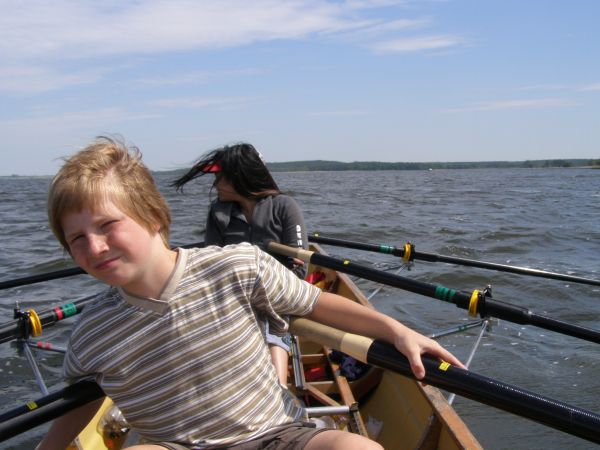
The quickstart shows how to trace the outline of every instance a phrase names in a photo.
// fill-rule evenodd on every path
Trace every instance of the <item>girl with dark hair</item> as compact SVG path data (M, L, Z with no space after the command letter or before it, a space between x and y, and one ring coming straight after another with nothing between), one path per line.
M212 202L206 224L205 244L222 246L246 242L256 245L265 250L268 242L273 241L290 246L307 248L307 236L301 208L293 198L282 193L273 178L260 154L251 144L241 143L220 148L207 153L186 173L171 184L180 192L186 183L200 176L211 173L215 175L214 187L218 194L218 199ZM285 386L287 382L288 368L289 336L280 337L269 332L269 325L267 321L262 321L265 325L265 331L272 359L280 382ZM283 264L291 270L300 278L304 278L306 270L302 262L288 257L273 255Z

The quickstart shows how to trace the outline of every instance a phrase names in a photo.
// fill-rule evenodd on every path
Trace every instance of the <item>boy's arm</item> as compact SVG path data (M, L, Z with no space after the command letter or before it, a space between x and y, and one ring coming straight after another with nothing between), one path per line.
M55 420L41 442L36 448L36 450L64 450L77 436L94 416L104 401L104 397L72 410Z
M425 376L425 370L420 356L426 353L432 356L437 357L456 366L464 368L463 364L449 352L436 342L403 325L394 319L369 308L363 306L336 294L322 292L319 297L313 310L307 318L345 331L378 339L391 343L408 358L412 371L419 380Z

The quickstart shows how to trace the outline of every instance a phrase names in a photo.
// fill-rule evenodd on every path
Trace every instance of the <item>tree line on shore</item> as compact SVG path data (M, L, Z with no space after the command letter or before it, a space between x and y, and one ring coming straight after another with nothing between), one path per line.
M600 168L600 159L549 159L547 160L503 161L459 162L385 162L367 161L345 162L318 160L283 162L274 162L266 163L270 171L277 172L310 171L338 171L361 170L418 170L451 169L496 168L556 168L579 167L591 167Z

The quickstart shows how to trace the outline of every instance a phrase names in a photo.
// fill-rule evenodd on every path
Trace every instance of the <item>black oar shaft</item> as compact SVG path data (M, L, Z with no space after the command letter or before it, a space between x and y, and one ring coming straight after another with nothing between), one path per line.
M96 296L94 295L69 303L58 306L49 311L45 312L39 314L40 323L43 327L55 324L57 322L73 315L80 313L84 306ZM84 271L77 267L75 268L67 269L19 279L1 283L3 289L9 287L13 287L33 283L85 273ZM0 325L0 343L23 337L22 323L17 321L8 324ZM200 247L204 246L204 241L180 246L184 248Z
M446 367L441 365L439 361L423 358L426 371L424 382L499 409L510 412L593 442L600 443L600 415L526 390L503 382L452 366ZM369 349L366 362L381 367L393 370L403 375L413 376L408 361L389 344L375 341Z
M0 441L3 441L44 423L59 417L69 411L95 400L102 398L104 394L101 388L95 382L83 381L75 384L4 413L0 415Z
M345 260L341 260L317 253L301 249L288 247L271 241L268 246L270 251L301 259L312 264L324 267L379 283L403 289L408 291L454 304L461 309L471 310L473 294L454 290L443 286L419 281L374 269ZM600 331L570 324L535 314L525 308L519 306L489 298L482 297L477 303L474 312L483 317L494 317L520 324L527 324L597 343L600 343Z
M600 286L600 280L598 280L575 276L529 268L506 265L469 259L422 252L418 252L413 249L410 258L430 262L440 262L499 271L518 274L559 280L596 286ZM405 249L387 245L381 245L371 244L314 235L309 235L309 241L316 243L394 255L398 257L405 257Z
M86 273L81 268L77 267L71 268L35 275L0 282L0 290L42 282Z
M389 254L396 256L403 257L404 255L404 250L393 246L385 245L372 244L340 239L320 236L320 235L313 234L308 236L310 242L354 249Z
M440 255L429 254L421 252L415 252L415 259L418 259L431 262L441 262L486 269L531 276L532 276L584 284L596 286L600 286L600 280L591 279L552 272L537 269L513 266L456 257L452 257Z
M86 273L79 266L70 268L34 275L24 277L0 282L0 290L26 285L53 280ZM182 248L203 247L205 242L196 242L198 243L187 244L178 246Z
M85 305L96 297L96 295L92 295L72 302L60 305L52 309L39 314L40 324L44 327L53 325L59 321L80 313ZM17 338L22 338L23 331L21 321L16 321L11 323L0 325L0 343L7 342Z
M424 382L474 400L530 419L594 442L600 442L600 415L523 389L519 387L424 357L423 361L426 371ZM291 330L294 334L348 354L358 360L387 369L414 379L408 360L390 344L346 332L302 318L292 319Z

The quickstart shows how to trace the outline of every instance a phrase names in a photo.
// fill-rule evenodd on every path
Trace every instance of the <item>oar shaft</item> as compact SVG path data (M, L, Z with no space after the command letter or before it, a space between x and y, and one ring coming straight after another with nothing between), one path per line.
M59 417L67 412L104 396L102 389L95 382L83 381L67 387L57 392L48 395L4 413L0 417L0 441L3 441L44 423Z
M70 268L34 275L24 277L0 282L0 290L26 285L53 280L86 273L79 266ZM195 243L182 245L177 247L185 248L200 247L204 247L204 242L197 242Z
M87 303L97 296L93 295L70 303L58 306L49 311L38 314L42 327L52 325L59 321L76 314L80 313L86 303ZM9 287L19 286L23 284L29 284L84 273L79 267L67 269L5 282L2 283L2 289ZM13 322L8 324L0 325L0 343L6 342L17 338L22 337L23 331L19 322ZM204 246L204 241L180 246L184 248L200 247Z
M597 343L600 343L600 331L575 325L559 320L537 314L525 308L491 298L486 298L478 310L482 317L486 316L499 318L513 322L518 324L531 325L563 334Z
M85 305L96 297L96 294L83 298L73 302L57 306L51 310L46 311L39 314L40 324L44 327L53 325L59 321L80 313ZM11 340L22 337L23 331L20 321L5 324L0 326L0 343L11 341Z
M600 444L600 415L526 390L518 387L459 368L441 363L426 357L423 361L426 371L424 382L474 400L530 419L554 428ZM414 378L408 360L390 344L345 332L305 319L293 319L290 329L294 334L329 347L342 351L363 362L387 369L408 377Z
M308 236L310 242L335 246L355 249L387 254L391 254L395 256L402 257L404 256L404 249L401 249L394 246L384 245L365 243L328 237L313 234Z
M480 268L518 274L544 278L553 279L596 286L600 286L600 280L591 279L552 272L537 269L500 264L496 263L486 262L463 258L432 254L421 252L415 252L415 259L418 259L431 262L440 262Z
M423 252L418 252L413 249L411 257L415 259L430 262L440 262L480 268L518 274L559 280L596 286L600 286L600 280L591 279L587 278L528 268L474 260L470 259L455 257ZM405 257L405 249L387 245L377 245L314 235L309 235L309 241L317 243L361 250L389 254L399 257Z
M71 267L73 268L64 269L46 273L24 277L16 279L0 282L0 290L42 282L86 273L79 267Z
M423 381L426 383L502 410L516 414L557 429L600 444L600 415L526 390L516 386L512 385L452 366L442 370L439 362L424 358L424 363L427 375ZM367 363L397 371L399 373L410 376L410 367L406 359L399 360L399 356L391 345L381 342L375 342L368 352Z
M345 260L341 260L307 250L289 247L271 241L268 246L270 251L303 260L310 263L369 280L406 290L415 293L454 304L461 309L470 310L473 294L458 291L441 286L415 280L374 269ZM476 302L476 312L482 317L494 317L520 324L528 324L593 342L600 343L600 331L565 323L560 321L535 314L525 308L485 297Z

